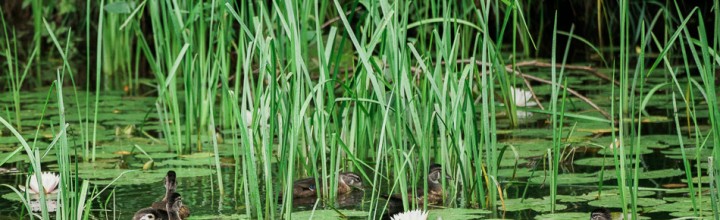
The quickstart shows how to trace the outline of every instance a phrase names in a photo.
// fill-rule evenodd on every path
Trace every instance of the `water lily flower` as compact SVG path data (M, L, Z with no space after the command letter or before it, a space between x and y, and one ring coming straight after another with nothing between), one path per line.
M538 104L533 101L529 101L533 98L532 93L533 92L523 90L523 89L513 87L512 86L510 91L513 98L516 106L524 107L531 106L535 106Z
M53 194L57 193L59 189L57 187L60 182L60 178L57 174L49 172L44 172L41 174L42 178L42 183L44 194ZM41 192L38 181L35 174L31 174L29 182L29 187L19 186L20 189L34 195L40 194Z
M428 217L428 212L420 209L416 209L418 210L413 210L396 214L390 218L392 219L390 220L426 220Z
M535 106L538 104L537 103L533 101L529 101L533 98L532 93L532 92L517 88L513 87L512 86L510 91L512 96L514 100L515 105L521 107ZM520 118L526 118L532 116L532 114L533 113L520 110L516 110L517 116Z

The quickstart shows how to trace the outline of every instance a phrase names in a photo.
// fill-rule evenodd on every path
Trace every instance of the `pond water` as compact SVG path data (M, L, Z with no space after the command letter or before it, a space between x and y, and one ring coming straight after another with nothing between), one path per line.
M178 191L182 193L184 203L191 207L193 216L224 216L228 218L241 218L246 207L243 198L232 193L234 174L231 145L227 141L219 145L225 195L221 195L217 188L213 154L206 151L178 157L161 140L153 97L125 97L118 92L104 94L100 105L98 138L101 143L96 152L97 163L79 163L78 175L101 188L126 170L141 170L124 174L111 189L102 193L93 213L96 218L127 219L137 210L162 197L164 193L162 181L166 171L172 169L178 172ZM536 114L522 122L523 129L506 129L503 124L509 124L505 119L499 118L499 139L502 146L512 145L515 151L506 149L498 174L498 178L505 195L503 208L498 202L498 209L491 213L470 211L465 209L431 209L431 216L441 216L445 219L499 218L516 219L554 219L549 213L549 181L544 154L552 145L551 132L546 123L547 116ZM571 135L564 137L566 148L560 168L558 200L558 219L577 218L588 218L590 211L596 207L606 207L617 212L620 206L612 150L606 148L613 142L608 125L578 120L566 123L565 129L575 128ZM640 185L645 188L639 192L638 202L642 216L653 219L686 216L692 213L678 138L674 123L669 119L668 94L660 94L652 103L648 110L650 116L643 126L640 153ZM57 128L58 117L45 112L45 118L41 121L43 103L47 92L23 92L23 136L33 138L36 125L40 124L40 139L36 142L39 149L46 148ZM707 172L707 157L711 155L711 146L696 146L694 139L688 137L688 127L682 127L684 148L691 159L693 177ZM23 185L27 174L26 156L21 153L4 164L0 173L0 184ZM23 213L22 205L13 198L13 192L5 187L0 187L0 218L13 218ZM598 90L600 82L579 78L577 88L601 106L609 108L608 91ZM369 202L368 193L355 192L348 199L350 204L339 207L345 210L357 210L362 219ZM17 149L17 141L4 129L0 129L0 159ZM68 131L71 145L78 147L75 155L82 155L83 150L75 137L82 131L72 124ZM699 206L706 217L710 212L710 196L702 191ZM305 217L313 207L313 202L296 205L299 218ZM571 99L570 112L588 111L585 103ZM47 170L57 169L53 150L44 160ZM154 168L147 171L141 171L149 159L135 145L143 149L154 161ZM701 123L707 123L707 109L700 108L696 115ZM548 94L548 86L537 86L534 91L541 96ZM10 105L9 95L1 94L0 106ZM83 106L74 104L74 96L67 98L69 110ZM67 116L68 123L79 123L78 117L71 112ZM314 217L328 217L327 211L313 213ZM8 112L1 115L12 122L13 115ZM708 127L703 125L697 128L706 135ZM50 104L46 112L56 112L56 108ZM603 190L598 194L598 182L602 182ZM20 171L7 171L15 167ZM86 97L82 92L76 97ZM599 115L596 111L587 115ZM707 190L706 183L701 190ZM515 152L519 160L515 161Z

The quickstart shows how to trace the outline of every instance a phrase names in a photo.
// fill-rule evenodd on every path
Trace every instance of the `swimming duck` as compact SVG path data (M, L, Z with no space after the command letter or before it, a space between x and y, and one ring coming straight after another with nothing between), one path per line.
M182 199L179 193L173 193L167 197L167 201L166 206L162 209L158 209L150 207L142 209L135 213L133 220L181 220L186 217L182 217L182 212L181 214L182 207L186 207L182 203Z
M314 178L307 178L298 180L293 183L293 198L300 198L313 197L317 196L317 185ZM352 187L358 188L362 187L362 182L360 176L354 173L350 172L339 173L337 191L338 195L346 194L352 191Z
M409 200L415 200L418 205L422 205L424 202L424 197L427 196L428 204L438 204L442 203L443 199L443 190L441 181L442 175L442 167L437 164L432 164L429 169L427 180L428 190L427 195L424 195L424 190L422 185L417 186L416 191L417 196L413 197L412 192L408 192ZM390 196L390 199L397 201L403 198L401 194L397 194ZM444 177L448 180L451 178L447 175Z
M600 208L593 210L591 213L590 220L612 220L611 214L610 214L609 210L608 210L604 208Z
M186 219L190 215L190 211L188 207L182 204L180 194L176 193L176 173L172 170L167 173L165 180L165 194L162 200L158 202L154 202L151 207L139 210L135 215L133 219L137 220L144 219L148 220L155 219L167 219L174 216L170 213L177 213L177 219Z

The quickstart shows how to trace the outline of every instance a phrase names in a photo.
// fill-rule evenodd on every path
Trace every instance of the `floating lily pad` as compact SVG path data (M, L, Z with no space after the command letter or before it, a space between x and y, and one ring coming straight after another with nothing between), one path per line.
M516 162L514 158L511 159L505 158L500 162L500 167L511 167L515 166ZM524 164L528 162L526 159L518 159L517 162L518 165Z
M598 167L605 166L614 166L616 162L614 158L612 157L607 157L601 158L595 157L591 157L589 158L585 158L573 161L575 165L590 166L594 166ZM625 161L625 165L630 164L633 160L627 159ZM619 159L616 163L620 163Z
M691 211L686 211L682 212L674 212L670 213L670 215L676 217L681 218L689 216L695 216L695 212ZM712 219L713 213L710 211L699 211L698 214L699 214L706 217L702 218L692 218L695 219ZM708 210L712 210L710 209L705 209Z
M557 185L569 185L580 184L593 183L597 183L601 180L599 176L595 174L571 173L564 174L559 174L557 177ZM528 179L529 182L537 184L550 184L551 179L548 175L548 177L542 176L536 176ZM602 180L608 180L614 178L610 175L604 175Z
M511 168L508 169L499 169L497 173L498 177L504 177L509 178L513 177L513 173L515 178L526 178L531 176L532 175L538 176L540 175L544 175L544 172L541 170L535 171L534 175L531 170L528 168L520 168L515 170Z
M654 207L649 211L652 212L688 212L692 213L693 204L692 200L688 197L665 197L664 200L669 203L662 204ZM701 198L696 197L696 201L699 208L707 210L712 210L711 204L711 200L709 196L705 196Z
M13 191L10 192L5 194L4 193L1 197L4 199L11 201L20 202L22 201L18 195L18 194ZM48 194L47 196L46 194L46 199L51 200L57 200L57 194ZM29 195L31 200L39 199L39 196L36 198L37 195ZM18 188L17 188L19 192L23 193L25 193Z
M562 202L576 203L577 202L584 202L592 200L596 198L597 197L585 195L556 195L556 199ZM544 199L549 200L550 198L550 196L545 196Z
M585 123L578 123L577 126L577 131L581 131L590 132L594 134L611 133L613 130L613 128L610 123L591 122L587 122ZM614 130L618 130L615 128Z
M505 202L504 211L518 211L531 209L538 212L547 212L551 211L551 203L549 200L533 198L528 198L523 200L519 198L517 199L506 199ZM560 204L556 204L556 211L563 210L567 208L567 206ZM503 206L499 206L499 210L503 208Z
M307 211L294 212L291 215L293 219L315 219L319 220L332 219L339 219L344 216L347 217L366 217L368 213L366 211L348 210L336 210L338 211L330 210L311 210Z
M598 151L598 154L605 155L614 155L615 151L611 149L607 148L605 148ZM653 150L646 148L638 148L640 154L649 154L653 153ZM635 154L635 152L631 152L630 149L626 148L626 154Z
M215 164L214 159L215 158L191 158L187 159L175 159L165 160L161 162L157 162L155 166L164 166L168 165L177 166L196 166L213 165Z
M558 220L577 219L584 219L589 218L587 217L591 215L589 213L571 212L566 212L562 213L552 213L544 214L536 216L535 217L536 220Z
M198 152L200 153L195 153L188 155L184 155L180 156L181 158L190 159L210 158L211 158L215 155L213 153L209 152Z
M595 191L584 194L583 196L590 196L594 198L595 199L599 197L599 196L606 197L619 197L620 191L616 189L611 189L607 190L603 190L602 192L599 191ZM638 197L646 197L651 196L656 194L656 192L652 191L638 191ZM630 198L629 191L626 191L626 196L628 200Z
M246 219L253 219L245 215L237 214L234 214L230 215L200 215L198 216L194 215L189 217L188 219L193 220L227 220Z
M151 158L154 160L165 159L170 158L174 158L178 156L176 153L166 153L161 152L157 153L152 153L148 155L151 157L149 157L144 154L137 154L135 157L142 159L147 159Z
M445 209L432 209L428 211L428 219L470 219L479 218L487 214L492 213L491 211L482 209L475 209L453 208L449 208Z
M703 184L707 184L710 183L711 179L707 176L702 176L698 178L697 176L694 176L692 179L693 184L697 184L698 182ZM686 180L688 179L682 179L681 181L685 183L689 182Z
M639 173L638 175L638 179L649 179L666 178L678 176L686 174L685 173L685 172L679 169L662 169L664 170L644 171Z
M693 147L686 147L685 152L687 159L692 160L698 159L695 155L699 153L699 158L702 161L706 161L708 157L712 156L712 150L708 148L704 148L700 149ZM666 150L662 151L663 154L666 154L666 157L673 159L682 159L682 150L679 148L672 148L674 149Z
M107 185L111 184L116 185L126 185L149 184L163 181L167 172L171 169L159 169L161 170L141 171L135 171L126 173L114 182L112 180L121 174L120 170L110 170L111 172L101 170L97 172L93 172L89 174L81 172L81 177L91 175L90 177L97 177L95 178L86 178L91 180L91 183L101 185ZM214 171L209 169L193 168L187 168L183 169L175 169L178 178L193 177L212 175ZM103 174L105 173L113 173L111 174Z
M537 129L523 129L515 130L512 134L513 136L518 137L540 138L544 138L551 137L553 133L551 129L539 128L535 128Z
M611 196L605 197L605 196L600 199L588 202L588 205L598 207L621 208L622 208L622 204L618 196ZM638 206L645 207L652 207L667 203L663 200L651 198L643 198L639 197L641 198L637 198L637 202ZM629 203L629 199L626 201Z
M642 117L641 122L644 123L655 123L670 122L672 121L669 117L665 116L645 116L647 117ZM623 122L629 122L633 119L627 118L625 118L624 117ZM638 120L636 117L633 121L633 122L637 122Z

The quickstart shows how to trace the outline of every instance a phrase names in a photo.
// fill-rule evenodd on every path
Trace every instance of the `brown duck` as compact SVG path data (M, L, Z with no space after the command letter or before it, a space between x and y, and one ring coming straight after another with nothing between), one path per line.
M298 180L293 183L293 198L302 198L313 197L317 196L318 188L320 185L316 183L314 178L307 178ZM348 193L352 191L352 187L361 188L362 186L362 182L360 176L354 173L350 172L339 173L337 191L339 195Z
M427 180L428 190L427 195L424 194L424 186L421 184L417 187L415 191L417 195L413 197L412 192L408 192L408 199L411 201L415 201L417 205L422 205L424 202L424 198L427 197L428 204L441 204L443 201L443 197L444 195L441 181L442 173L442 167L437 164L432 164L429 169ZM390 195L390 199L396 201L401 201L404 197L400 194L396 194L391 196ZM449 180L451 178L446 175L445 178Z
M609 210L608 210L604 208L599 208L592 211L591 214L590 220L612 220L611 214L610 214Z
M165 178L165 196L161 201L153 203L150 207L139 210L134 216L133 220L141 220L164 219L179 220L186 219L190 215L190 211L188 207L182 204L181 198L180 194L175 192L176 188L176 173L169 170Z

